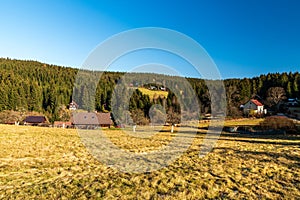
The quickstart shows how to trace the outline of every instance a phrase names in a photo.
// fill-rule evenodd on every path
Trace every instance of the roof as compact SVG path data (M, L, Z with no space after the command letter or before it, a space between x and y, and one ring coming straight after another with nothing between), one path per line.
M70 122L56 121L55 120L54 125L60 126L58 125L61 125L62 127L63 124L67 126L71 126L73 124Z
M97 113L97 114L100 124L105 125L111 125L112 123L112 122L111 118L110 113Z
M29 123L44 123L46 120L47 119L43 116L27 116L24 121L24 122Z
M298 99L296 98L290 98L289 97L288 102L298 102Z
M263 106L263 104L257 100L251 100L251 102L255 104L257 106Z
M110 113L91 113L81 112L73 115L73 119L72 120L73 124L78 125L111 125L112 123L112 121L110 117Z
M73 124L78 125L100 125L98 118L96 114L97 113L90 113L80 112L73 115Z

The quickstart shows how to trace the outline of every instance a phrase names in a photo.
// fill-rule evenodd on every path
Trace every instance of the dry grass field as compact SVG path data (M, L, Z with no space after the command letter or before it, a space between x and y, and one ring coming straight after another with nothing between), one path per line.
M123 173L106 166L92 157L84 147L76 130L33 127L0 125L0 199L133 199L277 199L298 199L300 195L300 138L290 137L274 138L270 137L258 138L233 134L222 134L212 152L203 158L199 158L198 153L205 134L198 133L193 143L186 153L169 166L156 171L138 174ZM127 135L118 130L105 130L106 135L111 138L113 142L122 148L133 152L159 148L168 143L172 135L166 131L149 138L135 138Z

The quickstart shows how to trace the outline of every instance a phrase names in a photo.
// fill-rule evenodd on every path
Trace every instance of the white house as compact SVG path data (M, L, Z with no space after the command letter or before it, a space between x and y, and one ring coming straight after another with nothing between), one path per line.
M244 114L247 115L262 114L266 114L264 109L264 105L260 102L257 100L252 99L248 101L243 107Z
M77 106L76 102L72 101L69 105L69 110L74 110L78 109L78 104Z

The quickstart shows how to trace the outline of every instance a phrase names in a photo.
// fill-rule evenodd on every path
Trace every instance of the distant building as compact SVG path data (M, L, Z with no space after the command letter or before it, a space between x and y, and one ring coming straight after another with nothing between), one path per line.
M101 127L110 127L113 123L110 116L110 113L100 113L84 112L81 112L74 114L72 118L72 123L76 128L85 129L93 129Z
M74 110L78 109L78 104L74 101L72 101L69 105L69 110Z
M40 125L44 123L46 123L46 119L45 116L27 116L24 120L24 125L31 125L35 126Z
M97 113L97 116L101 127L110 127L113 123L112 119L111 118L111 114L109 113Z
M163 86L161 86L160 89L162 91L166 91L166 88Z
M292 98L288 99L288 101L284 104L288 107L299 106L299 102L297 98L293 99L295 98Z
M157 90L157 87L155 86L150 86L149 89L152 90Z
M243 111L245 115L259 115L266 114L266 110L264 109L264 105L260 102L257 100L252 99L248 101L243 107Z
M53 127L60 128L72 128L73 127L72 122L67 122L59 121L55 121L53 125Z

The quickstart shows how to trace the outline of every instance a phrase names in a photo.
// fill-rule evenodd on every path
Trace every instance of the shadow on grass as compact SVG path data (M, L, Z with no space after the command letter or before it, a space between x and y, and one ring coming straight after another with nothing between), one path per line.
M257 159L262 162L267 162L272 161L288 166L295 165L300 166L300 156L296 155L290 155L284 152L276 152L260 151L240 150L235 149L228 147L217 147L213 149L216 150L222 150L222 153L226 154L226 152L231 151L233 151L235 156L245 159L245 155L246 156L248 160L250 158ZM295 161L295 163L289 164L284 161L281 161L277 158L282 158L282 157L289 161ZM268 158L270 159L265 159Z
M243 142L254 143L265 144L284 145L300 145L300 138L299 136L289 135L258 135L248 134L230 133L222 133L220 139L218 140L225 140ZM256 139L266 139L264 140L254 140ZM281 140L286 140L286 142L284 141Z
M220 136L219 140L229 140L242 142L257 143L284 145L300 145L300 135L292 135L286 134L288 135L278 134L257 134L235 133L223 132L221 134L212 132L210 132L210 136ZM172 134L169 130L161 130L156 133L162 133L171 134L172 137L176 134L180 134L182 138L183 137L195 137L195 133L198 136L205 137L207 134L208 127L204 127L200 128L196 127L182 127L179 131L175 130ZM152 131L146 130L140 130L135 134L142 133L140 134L146 133ZM266 139L265 141L257 140L254 139ZM279 142L275 141L267 141L269 140L278 140ZM120 135L116 136L113 137L123 137ZM280 141L279 141L280 140L285 140L288 142ZM213 128L209 129L213 131ZM295 141L296 142L291 142L291 141ZM156 135L155 133L154 136Z

